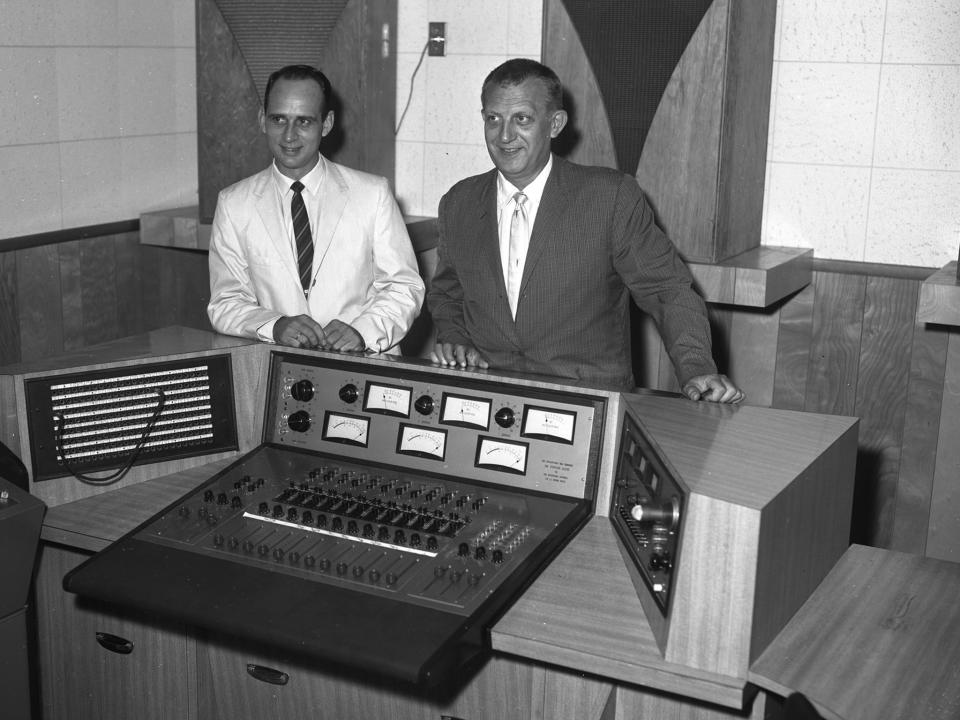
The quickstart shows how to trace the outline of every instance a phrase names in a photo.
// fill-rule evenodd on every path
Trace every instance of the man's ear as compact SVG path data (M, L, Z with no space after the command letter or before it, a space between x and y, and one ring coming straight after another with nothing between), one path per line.
M266 133L265 124L265 112L262 106L261 106L258 112L258 122L261 133Z
M557 138L565 126L568 120L568 115L566 111L561 109L555 112L551 120L550 134L551 138Z
M322 126L321 137L326 137L330 133L334 126L335 119L335 115L333 110L328 111L323 120Z

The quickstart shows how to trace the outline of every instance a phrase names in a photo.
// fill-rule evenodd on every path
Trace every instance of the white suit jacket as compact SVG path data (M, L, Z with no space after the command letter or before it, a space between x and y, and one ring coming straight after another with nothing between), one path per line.
M212 226L209 255L210 285L209 318L216 331L226 334L257 339L257 328L278 317L308 314L323 326L335 318L349 324L360 333L369 351L384 352L397 345L409 329L420 310L425 290L404 222L385 179L339 165L320 157L326 168L314 247L314 275L309 301L304 296L292 247L285 229L270 167L229 187L220 192Z

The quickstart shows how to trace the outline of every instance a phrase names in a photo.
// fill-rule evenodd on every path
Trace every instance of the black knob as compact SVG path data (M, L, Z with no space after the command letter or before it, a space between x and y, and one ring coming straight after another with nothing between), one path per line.
M308 413L304 411L297 411L290 415L288 419L288 426L293 430L297 432L306 432L309 428L311 424L310 417Z
M432 397L428 395L422 395L415 401L414 406L417 411L418 412L423 415L427 415L431 414L434 408L434 401Z
M475 549L475 560L484 560L486 556L486 548L483 546L477 546Z
M285 553L283 548L278 547L274 549L273 554L274 559L278 561L282 561L284 557Z
M316 558L312 554L308 554L304 559L304 565L308 568L313 568L316 562Z
M336 566L336 570L337 574L342 576L346 574L348 570L348 564L343 561L339 561Z
M318 566L321 571L326 572L330 570L331 564L331 560L328 558L321 558L319 562Z
M501 564L504 560L503 551L499 549L495 549L492 553L492 562L497 565Z
M289 563L294 565L298 564L300 559L300 553L296 551L291 551L288 556Z
M369 578L371 582L376 583L380 580L380 572L374 568L369 571Z
M515 415L513 410L507 407L503 407L496 412L495 417L495 422L500 426L504 428L509 428L515 423Z
M302 402L306 402L312 399L315 391L312 382L308 380L300 380L291 387L291 396L295 399Z
M458 549L458 556L463 557L469 555L470 550L468 544L464 542L459 544Z
M359 396L359 392L356 386L351 383L349 383L340 388L338 395L343 402L350 403L355 403Z

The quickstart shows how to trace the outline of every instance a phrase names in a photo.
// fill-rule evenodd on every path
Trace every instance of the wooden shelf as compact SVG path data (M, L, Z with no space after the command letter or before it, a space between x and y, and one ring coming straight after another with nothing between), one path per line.
M762 246L747 251L719 263L688 262L697 287L707 302L749 307L765 308L800 290L812 281L813 249Z
M921 285L917 316L917 321L922 322L949 325L960 326L960 283L957 276L957 261L952 261L928 277Z
M140 244L175 248L208 251L212 225L199 222L199 206L192 206L145 213L140 216ZM419 216L405 216L405 220L414 250L417 254L433 248L437 245L438 232L435 218Z
M140 215L140 230L141 244L197 250L209 250L211 225L199 222L199 206L193 206L145 213Z

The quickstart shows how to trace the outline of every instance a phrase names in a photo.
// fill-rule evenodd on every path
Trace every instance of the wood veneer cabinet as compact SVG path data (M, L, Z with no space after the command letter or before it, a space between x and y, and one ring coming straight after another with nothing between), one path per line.
M196 719L195 640L178 625L155 625L144 617L98 604L78 600L77 596L64 591L61 586L62 576L90 556L86 553L48 544L42 547L36 584L36 600L38 631L39 680L43 720L143 720ZM104 649L98 641L98 632L130 641L132 649L127 655Z
M538 717L542 698L544 669L523 661L502 657L492 657L457 689L423 689L388 680L341 674L306 662L292 661L269 649L248 644L211 639L199 643L197 656L199 677L198 688L199 717L205 720L338 718L389 718L393 720L437 720L445 716L470 720L524 719ZM254 679L247 670L250 664L285 675L285 683L280 685ZM583 714L548 715L557 720L583 720Z

